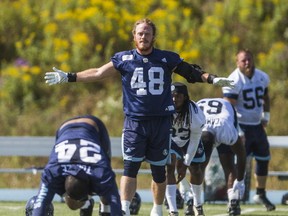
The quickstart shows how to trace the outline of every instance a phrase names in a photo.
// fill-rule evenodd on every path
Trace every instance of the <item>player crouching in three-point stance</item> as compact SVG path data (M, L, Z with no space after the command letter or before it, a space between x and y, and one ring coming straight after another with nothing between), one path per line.
M220 160L226 176L227 186L228 190L227 191L229 204L228 207L228 211L230 216L235 216L241 214L240 204L239 202L243 197L245 190L244 178L245 172L246 157L246 153L244 145L241 138L238 134L238 124L237 119L236 112L234 108L227 100L220 98L206 98L196 102L202 109L206 118L206 123L202 130L202 134L201 138L204 146L206 157L206 162L202 168L204 173L205 168L208 163L214 146L219 146L220 144L224 144L231 147L231 149L236 156L237 162L237 170L236 175L233 169L234 165L234 160L230 160L230 154L219 154ZM227 158L225 161L225 157Z
M27 203L26 210L26 216L49 216L54 214L51 210L51 204L55 194L62 196L69 208L73 210L80 209L80 216L91 216L93 211L94 201L91 196L98 195L101 201L100 211L100 215L109 216L122 216L120 197L115 179L115 175L110 165L111 161L110 141L108 133L102 121L94 116L88 115L84 116L79 116L68 120L61 125L56 134L56 141L51 153L48 164L45 167L42 175L40 188L37 196Z

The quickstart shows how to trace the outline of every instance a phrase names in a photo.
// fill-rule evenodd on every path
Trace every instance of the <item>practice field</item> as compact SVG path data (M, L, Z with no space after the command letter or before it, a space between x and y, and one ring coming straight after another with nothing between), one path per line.
M265 211L265 208L259 205L252 205L249 204L245 205L241 205L242 215L267 216L288 216L288 206L281 205L277 205L276 211L269 212ZM0 216L18 216L25 215L25 202L0 202ZM206 216L227 216L226 209L227 209L225 204L205 204L204 207ZM69 210L67 206L63 203L58 203L54 203L54 216L78 216L80 211L75 211ZM152 204L147 203L143 203L141 207L140 211L138 215L141 216L149 216ZM98 215L98 205L99 204L95 203L93 215ZM180 210L180 215L184 215L183 210ZM164 213L164 216L169 214Z

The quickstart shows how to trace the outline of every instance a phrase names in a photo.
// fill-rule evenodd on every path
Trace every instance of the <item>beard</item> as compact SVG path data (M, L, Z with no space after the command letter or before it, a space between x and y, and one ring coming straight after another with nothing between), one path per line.
M251 78L253 76L255 68L254 66L248 66L250 67L246 67L241 70L247 77Z
M135 41L135 45L138 50L142 52L146 52L152 50L154 43L154 41L149 42L145 41L143 42L145 43L141 42Z

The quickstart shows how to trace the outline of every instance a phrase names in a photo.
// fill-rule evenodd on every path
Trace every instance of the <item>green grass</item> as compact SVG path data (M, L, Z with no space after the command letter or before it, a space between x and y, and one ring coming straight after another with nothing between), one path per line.
M265 208L259 205L243 205L242 203L241 207L242 211L242 215L267 216L284 216L288 215L288 206L281 205L277 205L276 210L277 211L267 212ZM25 202L0 202L0 216L18 216L25 215ZM223 216L227 215L226 212L226 204L204 204L204 208L206 216ZM63 203L58 203L54 203L54 216L79 216L79 210L75 211L69 210L67 206ZM152 204L147 203L143 203L141 207L140 211L138 215L141 216L150 216L150 211ZM93 215L98 215L98 204L96 203L94 207ZM184 215L182 208L179 215ZM164 216L169 214L166 214L166 210L164 210Z

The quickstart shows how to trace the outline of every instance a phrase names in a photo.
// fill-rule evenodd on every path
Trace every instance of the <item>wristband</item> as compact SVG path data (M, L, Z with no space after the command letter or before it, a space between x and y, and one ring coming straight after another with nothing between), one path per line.
M207 81L209 84L213 84L213 79L217 77L217 75L209 74L207 80Z
M77 74L75 73L69 73L71 72L67 73L68 81L69 82L76 82L77 76Z

